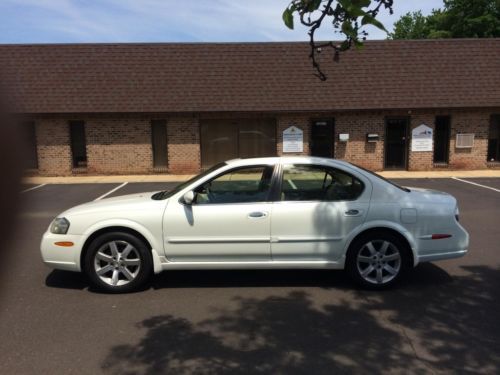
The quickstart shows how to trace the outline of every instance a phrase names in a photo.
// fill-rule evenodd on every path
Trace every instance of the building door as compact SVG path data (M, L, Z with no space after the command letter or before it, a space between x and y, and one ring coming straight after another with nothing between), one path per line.
M220 162L240 157L263 157L276 155L276 124L275 119L210 119L200 121L201 135L201 159L202 169L207 169Z
M153 158L153 167L159 169L166 169L168 164L167 134L166 120L152 120L151 125L152 144Z
M72 157L72 164L73 168L85 168L87 165L86 138L85 135L85 125L83 121L69 121L70 133L70 141Z
M334 154L334 129L333 120L316 120L312 122L311 131L311 143L310 145L311 155L314 156L332 158Z
M450 116L437 116L435 121L434 142L434 150L433 163L442 163L447 164L449 160L449 154L450 132Z
M394 119L386 119L385 144L385 168L394 169L406 169L407 167L408 134L408 119L404 118Z

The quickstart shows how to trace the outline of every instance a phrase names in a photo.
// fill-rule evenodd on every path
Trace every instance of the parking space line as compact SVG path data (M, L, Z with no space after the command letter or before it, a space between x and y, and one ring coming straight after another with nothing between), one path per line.
M24 190L19 193L23 193L33 190L40 188L46 185L47 184L42 184L35 186Z
M488 189L498 192L500 192L500 189L498 189L488 186L477 183L470 181L462 179L456 177L452 177L452 179L477 186Z
M128 184L128 182L125 182L120 185L116 187L104 194L93 200L96 201L97 201L102 199L113 193Z

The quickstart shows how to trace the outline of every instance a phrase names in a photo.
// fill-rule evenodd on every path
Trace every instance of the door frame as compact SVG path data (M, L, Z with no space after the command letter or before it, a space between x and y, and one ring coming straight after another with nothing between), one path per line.
M409 149L410 141L409 143L410 134L411 116L386 116L384 119L384 169L395 170L408 170L409 162ZM404 155L403 159L404 161L404 165L402 168L394 167L387 167L387 124L388 120L401 120L405 121L405 130L406 134L405 139Z
M327 118L311 118L310 121L309 147L309 155L314 156L312 153L313 135L313 131L312 131L315 122L322 122L322 121L330 123L331 127L331 135L332 143L330 155L330 159L335 157L335 118L333 117L329 117Z

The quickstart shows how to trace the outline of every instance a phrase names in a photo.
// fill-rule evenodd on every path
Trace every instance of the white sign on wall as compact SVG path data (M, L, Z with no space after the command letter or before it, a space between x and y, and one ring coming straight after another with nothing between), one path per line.
M422 124L412 130L411 151L414 152L433 151L433 129L425 125L426 124Z
M298 153L303 152L303 131L295 126L291 126L283 131L283 153Z

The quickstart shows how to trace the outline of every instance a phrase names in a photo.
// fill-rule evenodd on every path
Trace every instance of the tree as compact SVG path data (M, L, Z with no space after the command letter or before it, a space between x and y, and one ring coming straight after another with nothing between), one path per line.
M283 13L283 20L286 26L293 30L294 26L294 16L297 15L302 25L309 28L308 34L309 38L310 52L309 56L312 61L313 68L316 70L316 75L323 81L327 79L326 75L322 71L317 59L317 55L322 48L330 48L337 59L339 52L350 49L353 45L360 49L363 45L363 42L368 34L364 29L364 25L372 25L381 29L387 31L384 26L376 17L381 9L387 9L392 15L392 10L393 0L292 0ZM330 22L335 32L341 34L343 40L338 43L332 41L324 42L317 42L314 35L324 22Z
M424 16L419 12L408 13L402 16L394 25L394 31L388 36L393 39L442 38L477 38L500 37L500 0L444 0L444 8L432 11L430 15Z
M409 12L404 15L394 24L394 28L393 32L388 35L392 39L422 39L427 37L429 33L428 17L424 16L420 10L416 12Z

